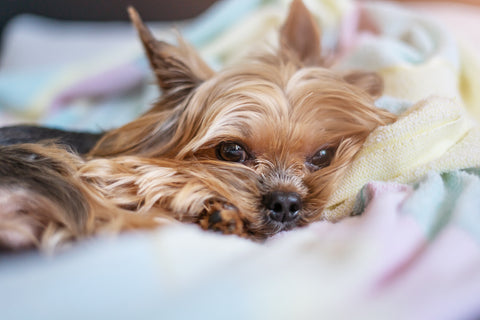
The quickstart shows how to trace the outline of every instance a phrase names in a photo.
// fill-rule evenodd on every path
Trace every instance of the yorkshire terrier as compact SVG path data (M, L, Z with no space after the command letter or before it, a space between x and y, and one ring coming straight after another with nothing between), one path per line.
M132 7L129 11L163 94L151 110L139 118L117 129L105 133L87 154L82 157L57 144L19 144L0 147L0 243L4 248L53 247L103 232L154 228L168 219L199 224L203 228L255 239L264 239L279 232L324 219L322 211L330 195L371 131L396 120L395 116L374 106L374 100L383 92L382 80L376 73L357 71L343 73L326 68L321 54L320 33L312 16L301 0L294 0L285 23L281 28L278 49L248 56L243 62L218 72L209 68L192 48L180 38L176 46L155 39Z

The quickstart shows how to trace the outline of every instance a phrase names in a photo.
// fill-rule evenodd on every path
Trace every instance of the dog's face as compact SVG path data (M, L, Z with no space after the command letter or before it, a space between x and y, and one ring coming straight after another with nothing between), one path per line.
M260 222L261 229L271 233L308 223L320 217L322 209L344 170L350 163L369 133L384 120L371 109L372 98L360 88L348 83L341 77L324 68L299 68L293 64L271 57L273 61L262 61L222 71L200 85L189 101L179 120L182 128L189 132L185 144L179 143L174 152L182 159L214 159L241 164L256 171L260 188L255 200L257 210L252 214L251 221Z
M136 121L106 135L93 152L97 155L140 154L145 156L192 160L210 159L237 164L256 173L256 185L250 199L232 199L233 204L243 201L253 203L254 210L243 214L253 232L268 235L308 223L322 218L322 210L344 171L351 162L370 132L376 127L394 121L394 116L373 106L374 98L382 92L382 81L376 74L362 72L336 73L321 66L319 33L310 14L300 1L294 1L288 18L281 31L279 51L250 57L245 62L216 73L209 69L193 50L181 41L178 47L154 40L133 10L132 18L138 30L163 93L162 97L153 109Z

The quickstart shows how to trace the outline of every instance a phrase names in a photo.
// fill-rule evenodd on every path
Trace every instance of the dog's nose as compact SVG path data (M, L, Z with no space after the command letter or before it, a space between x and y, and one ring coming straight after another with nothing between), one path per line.
M266 209L270 210L270 217L274 220L280 222L288 222L293 220L297 217L298 213L301 209L302 203L300 195L294 192L289 192L275 191L265 195L263 198L263 204Z

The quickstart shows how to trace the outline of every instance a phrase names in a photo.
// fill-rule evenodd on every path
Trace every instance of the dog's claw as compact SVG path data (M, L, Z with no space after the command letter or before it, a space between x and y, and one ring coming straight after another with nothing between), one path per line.
M220 232L226 234L235 234L239 235L243 234L244 230L244 225L242 220L240 216L239 210L234 206L228 203L225 203L221 201L216 201L210 200L206 205L205 209L201 216L199 223L202 228L206 230L211 230Z

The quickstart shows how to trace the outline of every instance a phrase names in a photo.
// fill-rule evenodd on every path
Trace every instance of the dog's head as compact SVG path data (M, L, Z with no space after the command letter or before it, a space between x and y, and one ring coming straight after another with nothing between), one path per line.
M367 72L338 73L321 66L322 62L319 31L312 16L300 0L294 0L289 15L280 32L279 48L274 52L252 55L244 62L217 72L212 71L201 59L194 50L180 39L177 46L155 40L134 10L130 10L131 18L138 31L163 95L153 108L143 116L119 129L106 134L92 153L98 156L112 156L128 154L185 160L202 159L215 159L221 162L236 163L256 173L259 189L253 197L258 211L244 214L254 229L267 235L323 218L322 210L340 178L371 131L376 127L394 121L394 116L373 106L374 98L382 93L382 81L376 74Z

